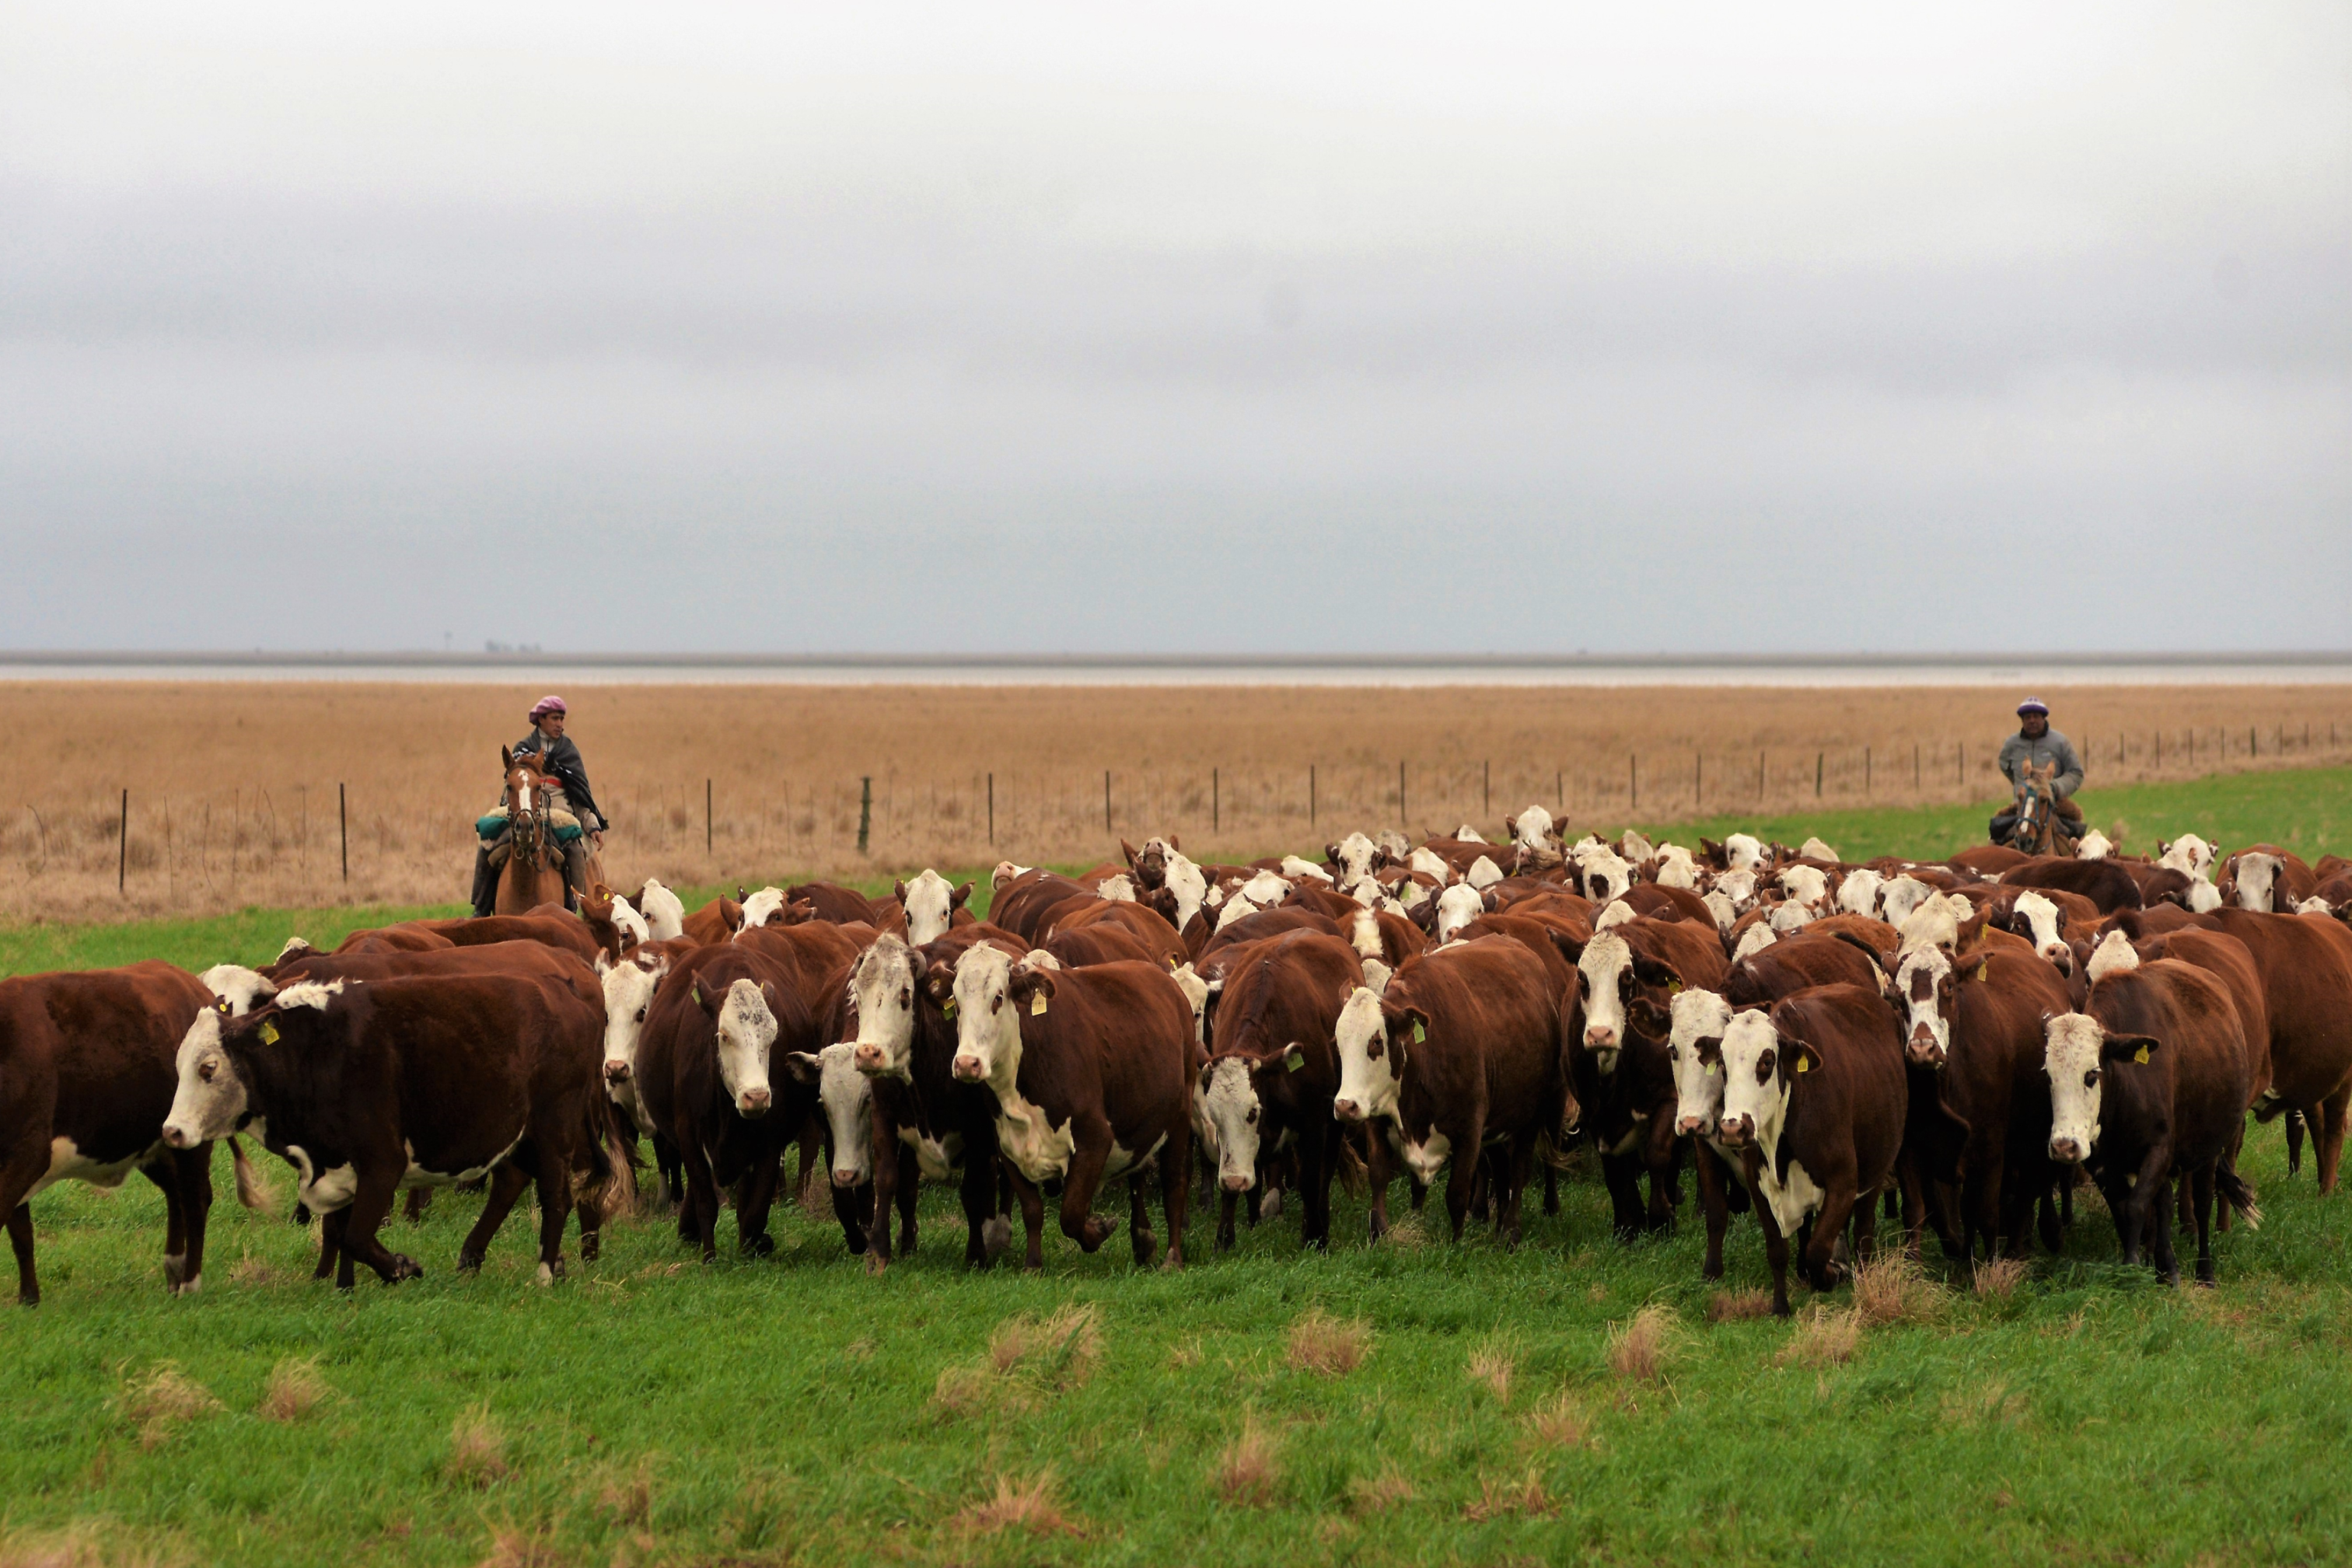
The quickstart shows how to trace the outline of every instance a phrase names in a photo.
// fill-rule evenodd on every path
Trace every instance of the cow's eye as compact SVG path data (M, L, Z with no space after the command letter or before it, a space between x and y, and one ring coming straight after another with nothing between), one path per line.
M899 1005L903 1010L911 1009L911 989L902 989L899 999Z
M636 1010L634 1020L641 1023L645 1020L646 1014L646 1009L642 1008Z
M1254 1108L1245 1113L1244 1120L1246 1124L1256 1124L1259 1118L1259 1113L1257 1109Z
M1678 1048L1669 1045L1669 1056L1670 1061L1679 1062L1680 1058L1680 1052Z
M199 1066L199 1076L202 1081L208 1082L215 1079L217 1062L212 1060L207 1060Z
M2086 1088L2095 1087L2099 1080L2100 1074L2098 1069L2093 1069L2086 1071L2084 1075L2084 1084Z
M1758 1064L1758 1077L1759 1082L1767 1081L1773 1075L1777 1063L1776 1053L1768 1050L1759 1057Z

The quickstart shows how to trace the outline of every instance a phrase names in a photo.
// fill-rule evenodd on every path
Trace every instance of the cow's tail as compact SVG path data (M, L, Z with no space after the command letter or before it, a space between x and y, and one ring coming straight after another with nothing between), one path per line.
M271 1217L277 1214L277 1204L272 1191L261 1183L238 1137L232 1136L227 1140L231 1155L236 1196L241 1206Z
M2259 1229L2263 1218L2252 1187L2225 1162L2217 1166L2215 1172L2215 1189L2220 1197L2245 1221L2250 1229Z
M637 1161L633 1144L622 1136L616 1108L604 1093L593 1094L585 1129L586 1173L577 1186L576 1202L594 1207L600 1216L607 1218L633 1207L638 1199L635 1173Z

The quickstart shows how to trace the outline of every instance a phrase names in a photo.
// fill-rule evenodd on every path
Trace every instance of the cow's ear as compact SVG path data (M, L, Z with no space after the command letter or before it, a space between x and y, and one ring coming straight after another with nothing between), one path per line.
M1170 848L1181 852L1181 841L1177 834L1171 832L1166 835L1166 841Z
M783 1061L786 1071L795 1082L804 1085L814 1085L820 1081L822 1074L822 1061L818 1056L808 1052L794 1051L783 1054Z
M2153 1052L2161 1048L2162 1041L2156 1037L2143 1034L2123 1034L2110 1033L2105 1036L2102 1049L2102 1060L2108 1061L2131 1061L2144 1065L2150 1061Z
M600 947L593 961L593 967L600 977L610 972L613 966L605 954Z
M1633 967L1637 979L1646 985L1670 988L1678 991L1682 985L1682 976L1670 965L1642 954L1634 954Z
M1132 869L1136 866L1139 852L1132 844L1122 838L1119 841L1126 863Z
M1334 842L1325 845L1325 852L1326 862L1337 866L1339 862L1340 858L1338 844Z
M934 1000L944 1000L952 994L953 977L953 967L944 960L934 960L928 967L924 982L926 989Z
M903 907L907 897L907 885L903 880L894 880L894 895Z
M1815 1071L1822 1066L1822 1059L1817 1049L1804 1040L1783 1035L1781 1061L1784 1071L1790 1076Z
M1026 1004L1040 997L1048 1000L1055 995L1055 986L1053 972L1041 967L1034 968L1024 965L1015 967L1008 984L1008 995L1017 1002Z
M1589 938L1577 936L1570 933L1554 929L1549 932L1551 942L1571 967L1579 964Z
M1288 1043L1276 1060L1286 1071L1296 1071L1305 1068L1306 1057L1301 1042L1293 1041Z
M781 1012L781 998L774 983L771 981L762 981L760 986L760 992L763 1000L772 1012Z
M1500 907L1500 903L1493 889L1489 888L1481 894L1482 908L1489 914L1497 912Z
M951 912L963 907L974 888L974 882L968 881L952 891L950 895L950 905Z
M1644 998L1636 997L1627 1010L1630 1022L1642 1033L1654 1039L1663 1040L1670 1036L1672 1026L1671 1012Z

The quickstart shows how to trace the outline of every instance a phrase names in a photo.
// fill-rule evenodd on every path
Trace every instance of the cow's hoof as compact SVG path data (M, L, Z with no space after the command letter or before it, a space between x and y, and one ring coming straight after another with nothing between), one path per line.
M20 1306L29 1308L40 1305L41 1296L37 1290L20 1291L18 1301Z
M1116 1230L1116 1222L1098 1216L1089 1216L1082 1227L1079 1242L1083 1251L1089 1254L1097 1250Z
M583 1261L595 1262L600 1258L601 1247L600 1235L596 1232L586 1232L582 1235L580 1241L581 1253Z
M551 1286L566 1276L565 1262L560 1256L551 1262L543 1261L538 1269L538 1282L541 1287Z
M1184 1267L1184 1260L1181 1247L1171 1247L1160 1265L1163 1271L1181 1271Z
M992 1262L1009 1247L1011 1236L1009 1220L999 1215L985 1221L982 1228L982 1250L986 1259Z
M878 1251L867 1253L866 1259L866 1271L869 1277L879 1277L887 1270L888 1263Z
M1149 1265L1158 1249L1156 1237L1150 1229L1138 1229L1131 1232L1132 1251L1136 1263L1139 1266Z
M423 1278L424 1270L415 1260L404 1255L394 1254L393 1258L393 1268L386 1283L396 1283L407 1280Z
M176 1294L185 1277L186 1260L184 1254L167 1254L163 1260L167 1293Z
M901 1229L896 1251L902 1255L911 1255L916 1251L918 1243L916 1232L910 1228Z
M1266 1192L1260 1206L1259 1218L1269 1221L1277 1218L1283 1210L1283 1194L1280 1188L1273 1188Z
M776 1243L769 1234L762 1232L753 1237L743 1239L740 1249L743 1255L749 1257L766 1257L774 1254Z
M461 1250L457 1261L457 1268L459 1273L470 1276L478 1273L484 1260L484 1254L470 1250Z

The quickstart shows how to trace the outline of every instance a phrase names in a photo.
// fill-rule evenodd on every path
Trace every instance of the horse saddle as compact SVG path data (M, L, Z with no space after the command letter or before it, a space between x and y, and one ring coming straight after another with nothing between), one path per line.
M566 809L551 807L545 814L559 842L570 843L581 838L585 831L576 817ZM487 841L501 839L509 831L509 811L502 805L477 820L477 835Z

